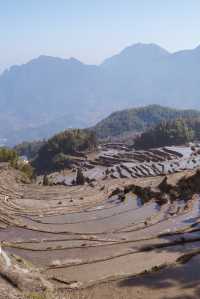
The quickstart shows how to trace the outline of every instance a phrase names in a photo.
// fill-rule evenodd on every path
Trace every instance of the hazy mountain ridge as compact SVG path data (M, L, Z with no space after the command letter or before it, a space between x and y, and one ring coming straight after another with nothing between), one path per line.
M100 119L114 111L126 108L152 104L163 104L168 106L186 108L200 108L200 70L198 66L200 61L200 47L190 50L180 51L172 54L155 44L136 44L125 49L120 53L106 60L99 66L84 64L74 58L64 59L47 56L41 56L21 66L14 66L0 75L0 104L1 108L0 119L0 138L16 135L16 142L29 137L29 129L37 132L36 137L42 138L52 134L71 126L80 127L93 125ZM43 126L45 132L41 134Z

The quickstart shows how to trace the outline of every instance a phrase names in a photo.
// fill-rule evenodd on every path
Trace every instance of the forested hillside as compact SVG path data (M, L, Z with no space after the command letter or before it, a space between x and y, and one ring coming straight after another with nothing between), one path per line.
M100 122L94 127L92 128L96 134L98 138L106 138L118 136L122 136L128 133L140 133L151 127L156 125L163 121L174 120L178 118L191 119L191 121L194 119L200 118L200 112L195 110L180 110L164 107L157 105L151 105L145 107L129 109L115 112L111 114L111 115Z

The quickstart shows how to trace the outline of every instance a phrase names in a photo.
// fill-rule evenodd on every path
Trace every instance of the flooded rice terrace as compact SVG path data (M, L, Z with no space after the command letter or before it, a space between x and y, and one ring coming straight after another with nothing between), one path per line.
M90 160L90 155L79 165L85 178L85 185L76 185L76 170L48 175L52 186L43 186L39 184L23 184L16 181L9 168L2 169L0 179L0 228L0 240L4 250L28 261L42 269L45 275L59 287L72 288L86 287L97 283L143 273L174 263L186 254L193 252L199 253L200 243L200 187L196 183L199 178L200 154L198 147L169 147L144 151L133 151L121 144L115 145L107 144Z

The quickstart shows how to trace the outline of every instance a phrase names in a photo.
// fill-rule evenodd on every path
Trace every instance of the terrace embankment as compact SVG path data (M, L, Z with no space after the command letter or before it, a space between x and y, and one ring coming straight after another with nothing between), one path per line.
M200 183L200 173L198 169L200 158L198 152L187 147L158 149L147 152L134 152L123 147L110 149L110 144L99 153L93 155L93 159L88 158L81 167L83 175L86 179L84 185L76 185L74 170L49 175L50 186L46 186L36 183L25 184L23 178L19 172L6 165L1 165L0 184L0 240L2 248L10 258L16 261L22 260L32 264L34 269L38 269L40 277L47 281L59 291L61 296L66 294L72 298L171 298L175 291L180 296L182 287L186 287L186 277L190 286L194 283L193 295L198 291L197 284L198 274L196 270L194 277L190 275L192 267L199 264L200 236ZM111 165L103 165L102 160L105 155ZM166 289L167 295L157 288L163 284ZM193 294L188 286L188 296ZM185 271L182 280L178 277ZM155 277L155 286L153 289L153 281ZM179 264L184 260L186 264Z

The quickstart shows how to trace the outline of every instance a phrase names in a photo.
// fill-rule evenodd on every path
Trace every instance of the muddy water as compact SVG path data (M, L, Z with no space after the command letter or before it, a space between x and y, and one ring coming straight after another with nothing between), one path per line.
M78 281L84 284L89 284L95 281L101 280L110 277L124 275L135 275L147 270L151 270L155 265L158 267L164 264L169 264L175 262L178 257L189 250L199 248L200 242L186 245L184 246L175 246L172 248L161 250L156 250L152 252L147 252L135 253L124 256L106 261L96 263L88 264L77 266L73 266L66 268L48 270L48 276L51 277L53 276L66 281Z
M130 194L125 202L118 201L116 197L114 198L110 198L104 205L98 206L95 208L87 210L83 212L73 213L69 213L65 215L51 216L38 218L36 217L31 219L37 219L42 222L40 223L59 224L64 224L71 223L73 224L81 222L85 222L94 220L99 219L97 220L103 219L114 216L114 215L121 214L134 210L140 207L141 206L140 201L139 199L133 199Z
M194 232L192 233L186 233L179 235L173 235L160 238L149 239L145 240L129 241L109 242L82 240L73 240L61 241L57 240L45 242L37 243L19 243L17 248L12 248L8 246L5 246L6 250L17 255L22 256L27 259L38 265L49 266L53 265L53 261L59 261L59 265L68 265L72 263L78 264L91 262L90 263L101 260L108 260L112 258L115 258L121 255L128 255L131 253L143 251L145 247L151 246L152 247L161 245L161 246L165 245L166 249L170 247L175 247L171 242L179 241L183 238L188 241L191 240L200 240L200 232Z
M30 219L23 218L23 222L30 227L34 227L34 229L56 232L66 232L75 233L88 234L86 233L93 234L98 233L111 232L132 224L136 224L139 222L143 222L148 217L154 216L157 212L158 204L152 202L145 205L138 209L127 210L122 213L114 214L109 217L105 218L85 220L83 226L83 222L79 222L79 218L74 218L74 220L78 222L74 224L47 224L35 222ZM110 208L109 211L112 212Z

